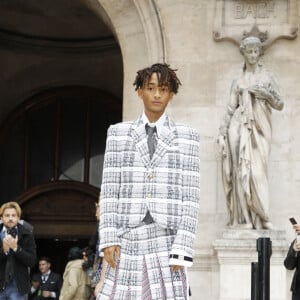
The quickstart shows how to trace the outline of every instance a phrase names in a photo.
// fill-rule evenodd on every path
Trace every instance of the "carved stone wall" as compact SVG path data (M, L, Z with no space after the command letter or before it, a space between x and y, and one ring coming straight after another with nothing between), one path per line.
M278 39L283 38L292 39L296 37L298 33L297 4L297 0L256 0L252 1L236 0L217 0L216 3L215 28L213 33L216 41L228 39L238 44L243 36L243 31L249 31L253 25L257 25L263 32L267 32L268 38L265 44L269 45Z
M157 61L166 61L176 68L182 83L179 93L171 102L168 111L175 120L187 123L198 129L201 140L201 197L199 227L195 244L195 263L189 273L193 296L191 300L200 298L215 300L220 299L220 266L213 243L221 237L221 231L226 227L227 213L220 173L220 164L216 152L216 139L221 118L228 100L230 87L233 77L243 68L243 58L236 47L245 32L249 32L255 23L261 32L268 32L267 49L262 61L278 78L286 105L284 112L273 112L273 126L272 149L269 166L270 202L270 215L276 229L286 231L288 241L293 238L293 232L287 218L300 209L298 198L300 191L300 104L299 74L300 62L299 50L300 42L297 38L299 18L299 8L296 0L193 0L189 1L171 0L151 0L137 1L98 0L105 10L115 31L121 47L124 66L124 95L123 120L135 118L141 111L142 106L133 89L132 84L137 69ZM275 295L275 299L286 300L281 296L286 293L286 299L290 299L289 288L292 273L289 272L279 280L286 280L286 291ZM284 246L280 257L276 257L278 268L282 266ZM251 299L249 295L243 299ZM242 286L235 287L242 290Z

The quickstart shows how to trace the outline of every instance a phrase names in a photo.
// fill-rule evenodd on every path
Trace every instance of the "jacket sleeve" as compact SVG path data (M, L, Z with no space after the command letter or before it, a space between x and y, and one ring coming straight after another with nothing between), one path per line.
M62 286L62 276L61 278L60 274L54 274L56 275L56 281L55 279L56 283L57 290L55 291L56 293L56 299L59 299L60 293Z
M183 208L181 220L171 251L169 265L180 265L190 267L193 262L193 244L198 221L198 216L200 193L200 178L199 135L194 129L190 128L189 138L186 145L183 146L183 151L182 155L183 159L183 178L182 187L183 199L182 197L183 204Z
M68 281L66 284L66 288L63 295L63 300L71 300L75 298L77 290L81 283L80 280L80 274L81 270L78 268L72 268L69 273L69 275L67 279Z
M120 240L117 234L117 225L118 217L117 212L119 193L120 181L121 161L120 148L118 145L118 135L116 126L110 126L108 130L104 160L104 161L100 200L100 212L99 235L100 242L99 251L107 247L115 245L121 245Z
M33 234L30 232L26 230L28 232L21 238L23 239L18 240L18 246L16 252L13 252L15 259L19 261L24 265L28 267L34 267L37 261L36 249L36 245ZM21 226L23 225L19 225L17 226Z
M297 267L298 256L298 252L296 252L293 248L294 242L296 241L293 241L290 246L286 257L284 261L284 265L288 270L292 270Z

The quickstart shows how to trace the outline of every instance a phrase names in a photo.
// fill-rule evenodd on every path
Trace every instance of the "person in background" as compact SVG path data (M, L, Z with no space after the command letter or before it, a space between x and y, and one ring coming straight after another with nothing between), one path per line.
M176 123L164 112L166 108L181 84L174 70L167 64L158 63L138 71L134 83L138 95L144 105L144 112L136 120L112 125L108 130L105 153L100 200L100 224L99 228L100 250L104 252L104 257L108 264L103 285L96 300L167 300L165 299L182 300L188 299L188 286L185 267L190 267L193 263L193 244L197 225L200 194L200 181L199 136L196 130L187 125Z
M83 266L84 260L82 254L83 250L78 247L72 247L69 251L68 258L68 262L65 269L63 276L63 283L60 295L59 300L88 300L90 293L90 281L87 272L83 269L82 264Z
M95 257L95 253L89 246L82 249L82 254L84 262L83 261L82 267L85 272L87 272L87 274L89 278L90 286L89 284L90 290L90 294L88 299L91 300L94 298L92 297L94 293L91 282L93 278L94 274L93 273L93 265Z
M30 280L29 269L35 265L37 260L36 253L36 245L33 234L28 228L19 223L21 215L21 208L17 202L7 202L2 205L0 209L0 216L2 223L0 226L0 300L26 300L31 287Z
M60 274L56 273L51 270L51 262L50 258L46 257L41 257L38 262L39 268L40 273L34 274L32 277L32 283L31 292L28 300L58 299L59 299L60 292L62 285L62 279Z
M293 240L290 246L286 257L284 261L284 266L289 270L293 270L295 269L291 285L292 299L293 300L300 300L300 253L299 255L300 249L300 239L295 238L297 239ZM300 238L300 224L294 224L293 226L294 230L295 228L296 236L299 235Z

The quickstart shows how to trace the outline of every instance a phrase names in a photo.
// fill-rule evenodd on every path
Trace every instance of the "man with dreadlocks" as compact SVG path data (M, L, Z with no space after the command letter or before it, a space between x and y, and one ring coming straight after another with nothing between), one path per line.
M108 264L104 284L97 296L97 300L188 300L188 289L185 269L193 264L193 244L198 217L199 187L199 136L195 130L183 124L176 124L166 115L165 110L169 102L178 91L180 83L174 70L167 65L158 63L137 72L134 84L137 92L144 105L144 112L137 120L112 125L108 131L101 190L100 238L100 251L104 251L104 257Z

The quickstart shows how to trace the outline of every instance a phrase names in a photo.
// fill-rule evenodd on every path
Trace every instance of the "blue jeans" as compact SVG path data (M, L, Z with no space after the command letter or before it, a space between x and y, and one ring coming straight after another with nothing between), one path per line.
M25 294L21 295L18 291L15 280L12 280L9 284L8 283L3 291L0 291L0 300L25 300L27 299L27 295Z

